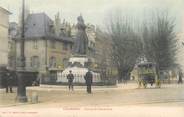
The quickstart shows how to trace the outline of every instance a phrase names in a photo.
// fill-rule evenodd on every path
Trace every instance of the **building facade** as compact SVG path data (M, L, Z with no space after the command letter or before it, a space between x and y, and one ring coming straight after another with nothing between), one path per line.
M50 19L45 13L38 13L34 14L29 14L25 22L25 53L26 65L25 67L26 71L37 72L39 72L40 77L41 76L47 74L51 76L47 79L43 79L48 81L56 80L56 76L58 71L61 71L67 66L68 60L72 52L73 41L71 37L63 35L54 29L56 29L56 28L54 24L55 22ZM19 33L12 39L15 43L16 51L16 70L20 69L19 68L20 62L20 33Z
M8 35L9 23L9 18L10 12L5 9L1 7L0 8L0 44L1 42L0 51L0 56L1 54L0 61L0 65L4 65L7 66L8 62L8 37L9 39Z
M0 8L0 45L1 43L0 48L0 56L1 54L0 61L0 88L1 88L5 87L2 85L4 85L3 82L4 82L3 73L5 71L5 67L6 69L8 65L8 36L9 22L9 18L10 12L5 9L1 7Z
M177 42L177 57L176 55L177 59L177 64L178 64L180 69L184 72L184 33L178 33L177 36L178 41Z
M184 14L183 12L182 22L183 20L182 24L182 28L181 32L178 33L176 37L177 37L178 41L177 39L177 63L179 66L179 67L182 71L184 74Z

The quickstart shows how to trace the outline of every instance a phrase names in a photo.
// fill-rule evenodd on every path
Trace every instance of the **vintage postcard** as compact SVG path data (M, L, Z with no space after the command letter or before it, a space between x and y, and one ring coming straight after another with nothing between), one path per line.
M184 17L184 0L0 0L0 117L100 117L184 117Z

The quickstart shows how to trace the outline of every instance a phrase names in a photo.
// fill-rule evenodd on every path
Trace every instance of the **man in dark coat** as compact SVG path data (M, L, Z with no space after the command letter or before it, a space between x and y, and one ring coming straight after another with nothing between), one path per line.
M67 76L69 88L69 90L73 90L72 91L74 90L73 86L74 74L73 76L72 71L69 71L69 74Z
M10 89L10 94L11 93L13 93L12 86L13 88L13 75L8 71L4 74L5 82L6 93L8 93Z
M86 83L87 87L87 93L91 93L91 87L93 80L93 76L91 72L90 73L90 69L86 74L84 78L85 78Z

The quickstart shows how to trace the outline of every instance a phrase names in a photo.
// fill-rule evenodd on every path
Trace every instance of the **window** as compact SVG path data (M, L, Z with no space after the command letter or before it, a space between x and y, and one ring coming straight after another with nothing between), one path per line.
M38 56L34 56L32 57L31 58L31 67L38 68L39 66L39 57Z
M37 40L34 40L33 43L33 48L36 49L38 48Z
M54 68L55 66L56 68L56 58L52 56L51 58L50 56L49 62L49 66Z
M56 42L55 41L51 41L51 48L55 49L56 47Z
M63 43L63 50L67 51L68 49L68 44L67 43Z

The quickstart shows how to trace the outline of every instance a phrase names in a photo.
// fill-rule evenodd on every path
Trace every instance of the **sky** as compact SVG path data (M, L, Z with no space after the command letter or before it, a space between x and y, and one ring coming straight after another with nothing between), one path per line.
M121 11L125 14L130 14L138 19L141 19L145 17L145 14L149 14L151 9L152 10L168 10L171 16L175 19L176 23L176 30L179 32L184 31L184 19L184 0L25 0L26 2L26 6L30 9L31 13L35 13L44 12L49 15L53 20L56 12L60 12L61 17L62 21L64 19L69 22L74 23L78 22L77 21L76 19L81 13L86 23L90 23L96 25L103 26L108 19L108 15L114 12L116 8L117 9L121 9ZM21 4L22 0L0 0L0 6L9 10L12 14L10 17L10 21L18 21L18 18L21 7Z

